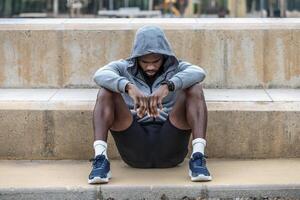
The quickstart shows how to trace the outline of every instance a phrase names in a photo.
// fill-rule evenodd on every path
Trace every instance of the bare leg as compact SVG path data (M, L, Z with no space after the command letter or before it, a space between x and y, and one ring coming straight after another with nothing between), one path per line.
M108 130L111 129L115 131L119 131L127 129L131 124L133 119L131 114L121 95L118 93L113 92L104 88L101 88L98 93L98 94L93 114L94 140L100 140L107 141Z
M192 181L208 181L213 180L206 166L204 154L204 150L206 143L205 139L206 135L207 121L207 109L204 96L203 90L201 84L195 84L195 85L182 91L172 110L170 114L170 120L173 125L179 128L184 129L188 128L192 129L193 139L193 150L189 164L189 175ZM185 115L180 114L185 112Z
M207 122L207 109L203 91L201 84L196 84L184 90L179 94L175 104L169 116L171 123L176 127L180 129L192 129L193 139L198 138L204 138L204 140L206 136ZM182 115L183 112L186 115Z

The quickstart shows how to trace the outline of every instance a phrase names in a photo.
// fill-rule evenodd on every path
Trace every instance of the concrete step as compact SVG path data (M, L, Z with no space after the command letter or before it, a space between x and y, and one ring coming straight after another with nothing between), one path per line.
M12 88L17 87L21 88L74 87L94 87L96 83L92 82L92 75L97 69L114 60L129 57L135 33L138 28L146 24L158 25L165 29L166 34L176 54L181 59L203 67L207 71L206 86L213 88L256 88L260 87L279 88L283 87L292 88L300 88L300 37L300 19L295 18L289 19L203 19L184 19L25 19L0 19L0 87Z
M208 159L208 165L213 177L213 181L202 183L191 182L188 176L188 159L178 167L166 169L136 169L129 167L120 160L111 160L112 179L107 185L87 185L87 178L91 168L91 164L87 161L72 161L68 160L58 161L10 161L4 160L0 161L0 200L13 199L125 199L161 199L165 200L170 199L223 199L227 198L244 199L300 199L300 159L276 159L258 160Z
M87 159L93 157L93 146L92 113L98 89L0 89L0 159ZM260 89L246 90L227 90L205 89L205 94L209 112L207 136L208 144L206 153L213 158L285 158L300 157L300 89L274 89L264 90ZM119 158L114 142L109 135L109 147L108 151L110 158Z

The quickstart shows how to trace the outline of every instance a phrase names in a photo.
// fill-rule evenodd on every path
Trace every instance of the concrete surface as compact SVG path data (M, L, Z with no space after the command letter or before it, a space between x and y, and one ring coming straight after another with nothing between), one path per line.
M0 89L0 159L87 159L93 156L93 142L92 113L98 89L50 89L22 90ZM206 153L213 158L275 158L300 157L300 112L300 102L295 97L299 96L300 90L271 90L267 92L263 90L216 90L204 89L209 112L207 135L208 144ZM119 158L119 154L112 138L109 133L108 141L109 145L108 152L111 158ZM280 97L284 96L284 101L274 101Z
M130 54L133 40L136 29L146 24L158 25L165 29L170 42L179 58L203 67L207 72L206 86L212 88L300 88L300 61L299 57L300 51L300 19L290 19L149 19L0 19L0 64L1 68L0 79L0 87L11 88L16 87L27 88L96 87L91 78L96 70L113 60L127 58Z
M59 91L56 89L11 89L0 89L0 101L18 101L20 102L29 101L39 102L44 101L48 101Z
M92 186L87 184L87 178L91 168L91 164L86 161L13 161L0 160L0 195L1 199L11 199L21 197L27 199L41 197L49 199L56 198L75 199L106 199L110 198L117 199L173 199L212 198L263 198L300 198L300 159L294 159L244 160L230 160L208 159L208 165L213 177L213 181L204 183L199 183L191 182L188 176L188 159L179 167L164 169L136 169L129 167L121 161L117 160L111 161L111 166L113 177L108 185L102 185Z
M300 102L300 94L299 90L293 89L282 89L284 90L278 89L267 89L266 91L269 95L270 98L275 101L279 101L294 102Z
M265 90L261 89L208 89L204 91L205 95L206 101L216 101L221 102L219 101L226 102L270 102L272 101L271 97ZM285 94L285 90L281 90L281 94ZM296 90L296 93L300 93L300 90Z
M49 102L95 102L97 94L99 89L6 89L0 88L0 102ZM211 102L300 102L300 89L233 89L204 89L206 101Z

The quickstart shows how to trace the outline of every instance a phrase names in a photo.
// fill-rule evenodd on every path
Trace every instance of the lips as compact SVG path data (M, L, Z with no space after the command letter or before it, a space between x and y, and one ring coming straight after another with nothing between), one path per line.
M152 75L156 74L156 71L146 71L147 74Z

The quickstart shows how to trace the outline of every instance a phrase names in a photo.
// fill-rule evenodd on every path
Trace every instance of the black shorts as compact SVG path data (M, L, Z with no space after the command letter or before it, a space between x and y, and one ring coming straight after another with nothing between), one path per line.
M112 135L114 139L119 152L124 162L133 167L140 168L162 168L173 167L179 164L183 161L186 156L188 152L188 147L191 130L183 130L179 129L172 125L168 119L163 123L157 123L153 122L145 124L137 122L137 117L133 115L133 121L129 128L123 131L111 131Z

